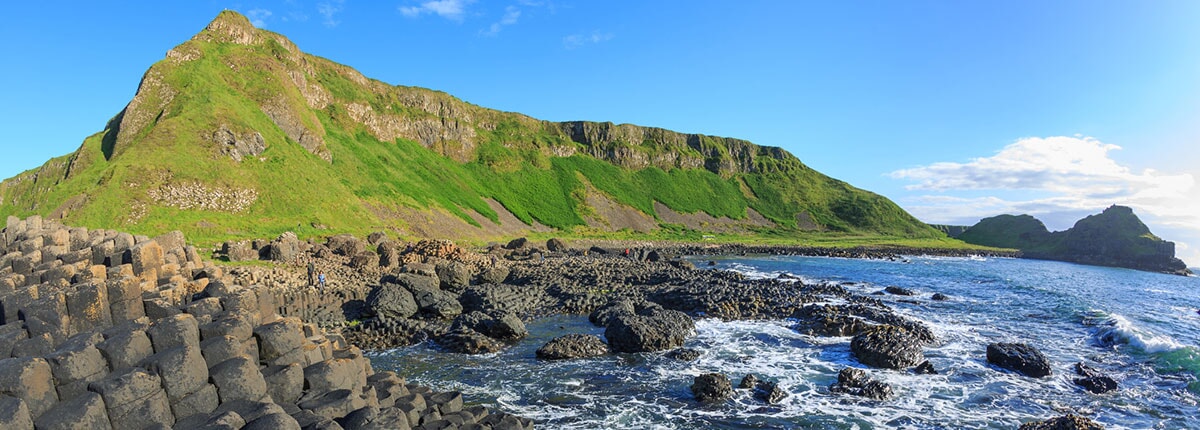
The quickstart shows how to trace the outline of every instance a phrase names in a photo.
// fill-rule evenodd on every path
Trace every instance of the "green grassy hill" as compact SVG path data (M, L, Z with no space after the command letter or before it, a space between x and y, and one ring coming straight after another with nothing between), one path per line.
M598 210L587 203L593 193L661 223L655 201L677 212L740 220L760 215L773 224L771 234L807 231L913 238L945 237L887 199L816 172L782 149L758 146L743 140L683 133L624 124L584 122L550 122L472 105L442 92L388 84L366 78L353 69L304 53L282 35L254 28L245 17L226 10L194 38L176 47L147 71L133 100L98 133L86 139L77 151L0 183L0 216L41 214L83 226L117 228L150 235L177 229L203 243L238 237L268 237L290 229L304 236L340 231L360 233L385 227L413 235L411 213L454 217L465 225L484 227L503 218L489 199L526 224L565 230L586 229Z
M1190 273L1183 262L1175 257L1175 245L1152 234L1149 229L1134 213L1131 208L1113 205L1099 214L1091 215L1080 220L1070 229L1058 232L1049 232L1041 221L1029 215L1002 215L984 219L957 237L968 243L984 246L1019 249L1028 257L1072 262L1084 264L1131 268L1135 269L1176 274Z

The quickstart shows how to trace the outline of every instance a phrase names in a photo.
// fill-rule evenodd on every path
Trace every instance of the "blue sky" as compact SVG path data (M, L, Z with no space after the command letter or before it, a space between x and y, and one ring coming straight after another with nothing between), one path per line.
M75 149L129 101L143 72L173 47L200 31L221 9L239 10L259 26L286 35L305 51L351 66L378 80L443 90L472 103L547 119L612 121L747 139L760 144L783 147L817 170L889 197L925 221L967 224L997 213L1032 213L1056 230L1114 203L1132 205L1157 235L1179 242L1179 254L1193 266L1200 261L1200 105L1200 2L1034 1L835 2L697 1L621 2L549 0L402 0L385 2L284 0L266 1L117 2L48 7L25 1L6 6L8 21L0 30L1 81L6 83L0 117L4 152L0 173L5 178Z

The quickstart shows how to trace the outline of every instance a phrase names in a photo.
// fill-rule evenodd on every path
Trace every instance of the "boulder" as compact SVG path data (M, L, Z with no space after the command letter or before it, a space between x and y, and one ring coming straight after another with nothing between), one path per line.
M874 367L896 369L904 369L921 363L924 359L921 342L908 331L900 327L889 325L879 325L867 329L853 338L851 342L851 349L856 358L862 363Z
M1088 418L1073 414L1068 414L1042 421L1032 422L1023 424L1018 428L1021 430L1104 430L1103 426Z
M466 328L460 328L439 336L435 339L439 345L452 352L468 354L478 354L491 353L500 351L503 347L502 343L474 330Z
M755 388L760 381L755 375L751 374L746 374L740 382L738 386L739 389L751 389Z
M1114 379L1106 375L1104 375L1098 370L1081 362L1075 364L1075 370L1078 375L1083 377L1072 379L1075 384L1080 386L1095 394L1100 394L1117 389L1118 385Z
M547 250L551 252L565 252L569 250L568 246L562 239L556 238L552 238L547 241L546 246Z
M419 308L412 293L407 289L398 284L386 283L371 290L367 297L366 304L369 311L380 319L402 319L409 318L418 312Z
M918 293L912 290L896 286L889 286L884 289L888 294L907 296L914 296Z
M352 257L361 253L366 250L365 244L352 235L348 234L341 234L330 237L325 244L330 250L336 254L348 257Z
M470 280L473 274L470 267L464 264L456 262L447 262L436 266L436 270L437 276L441 283L441 288L453 292L460 293L470 286Z
M259 256L258 252L252 248L249 242L243 240L241 241L227 241L222 244L222 253L228 261L234 262L249 261L257 260Z
M994 343L987 346L986 356L988 362L1002 368L1018 372L1026 376L1038 378L1052 374L1049 361L1041 352L1029 345L1020 343Z
M863 397L874 400L885 400L889 398L893 395L892 387L886 384L868 377L867 372L861 369L848 367L843 369L839 372L837 382L830 386L830 391L834 393L843 393Z
M731 382L725 375L718 373L706 373L695 377L693 384L689 387L696 399L701 402L719 402L730 398L733 394L733 390Z
M767 403L768 404L777 404L789 395L779 387L776 382L760 381L756 383L754 390L754 397Z
M536 351L536 356L541 359L553 360L585 358L605 355L609 353L608 345L595 335L575 334L570 334L552 339Z
M659 307L650 307L639 310L636 314L620 315L610 320L606 327L605 336L612 350L619 352L651 352L662 351L682 346L686 338L694 334L694 321L684 313Z
M410 289L412 293L421 315L427 318L446 319L452 318L462 313L463 307L454 294L437 288L429 289L421 287L414 287Z
M523 237L517 238L512 240L505 245L504 249L515 250L520 249L525 247L528 243L528 239Z
M380 264L380 259L379 255L371 251L363 251L352 256L348 264L352 268L360 270L373 270L378 268Z
M272 261L287 262L295 258L300 252L300 242L295 233L289 231L282 234L270 243L267 253L267 258Z

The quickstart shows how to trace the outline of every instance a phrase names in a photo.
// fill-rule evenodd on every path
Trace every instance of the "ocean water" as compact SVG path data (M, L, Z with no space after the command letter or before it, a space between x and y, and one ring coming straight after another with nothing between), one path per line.
M683 362L654 354L626 354L563 362L541 362L533 352L551 338L570 333L604 334L581 316L557 316L529 323L530 337L497 354L474 356L445 353L428 344L369 354L375 367L397 371L409 380L444 390L461 390L469 401L532 417L541 428L615 429L766 428L979 428L1014 428L1021 423L1073 412L1088 416L1112 429L1200 429L1200 279L1045 261L992 258L909 257L903 262L805 257L719 258L714 270L737 270L750 276L771 277L787 274L811 281L838 281L852 291L869 294L893 285L918 291L916 297L878 296L899 312L930 324L940 341L924 350L940 375L918 375L902 371L870 369L871 376L891 384L896 395L889 401L872 401L828 392L839 370L847 366L864 367L851 356L848 338L811 337L794 332L791 321L697 321L697 335L684 345L704 352L698 361ZM737 383L747 372L776 383L790 394L781 404L767 406L742 389L726 404L702 405L693 400L689 388L694 376L719 371ZM1045 353L1053 364L1053 376L1034 379L997 369L985 361L987 343L1027 342ZM1083 362L1116 378L1119 390L1101 395L1091 394L1072 383L1075 362ZM928 299L935 292L950 296L946 302Z

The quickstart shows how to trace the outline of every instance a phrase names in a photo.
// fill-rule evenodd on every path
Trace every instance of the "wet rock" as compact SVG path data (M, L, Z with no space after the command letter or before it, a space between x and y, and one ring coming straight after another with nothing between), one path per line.
M839 337L856 335L871 325L860 318L849 314L834 306L820 305L808 305L801 309L795 314L799 322L792 328L803 334L818 336L832 336Z
M986 354L988 362L1002 368L1015 371L1029 377L1040 378L1051 374L1051 367L1049 361L1041 352L1029 345L1020 343L994 343L988 345Z
M1074 383L1082 387L1095 394L1100 394L1118 389L1118 384L1114 379L1083 363L1076 363L1075 368L1076 373L1083 378L1072 379Z
M924 360L921 342L904 329L899 327L888 325L879 325L865 330L851 340L851 349L856 358L862 363L874 367L896 369L904 369L918 364Z
M570 334L552 339L536 351L536 356L541 359L554 360L584 358L602 356L609 353L609 347L598 336L581 334Z
M914 373L919 374L938 374L937 370L933 366L932 364L928 359L920 364L914 369Z
M498 340L509 342L518 341L529 334L521 320L511 313L503 313L498 316L492 316L476 310L456 317L451 326L450 331L462 329L472 330Z
M754 388L754 397L767 403L768 404L776 404L782 401L788 394L780 388L776 382L759 381Z
M849 367L843 369L839 372L837 382L830 386L830 391L834 393L842 393L849 394L875 400L885 400L891 397L893 393L891 386L877 380L869 378L865 370Z
M885 288L886 292L894 295L911 296L915 296L916 292L912 290L896 286L889 286Z
M751 389L755 387L760 381L755 375L751 374L747 374L740 382L738 386L739 389Z
M436 338L437 343L449 351L454 352L468 354L480 354L498 352L505 346L500 342L476 331L465 328L451 331Z
M1073 414L1067 414L1058 417L1041 421L1027 423L1020 425L1020 430L1104 430L1103 426L1088 418Z
M937 301L945 301L949 299L949 297L941 293L934 293L931 297L932 300Z
M733 390L731 382L725 375L718 373L707 373L695 377L693 384L689 387L696 399L701 402L721 402L733 396Z
M695 361L702 355L701 351L689 348L681 348L670 351L666 355L667 357L682 361Z
M644 302L635 306L635 313L615 312L612 317L605 318L606 324L605 336L611 348L617 352L656 352L682 346L685 339L694 334L694 322L684 313L677 311L664 309L660 306L651 302Z

